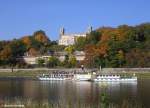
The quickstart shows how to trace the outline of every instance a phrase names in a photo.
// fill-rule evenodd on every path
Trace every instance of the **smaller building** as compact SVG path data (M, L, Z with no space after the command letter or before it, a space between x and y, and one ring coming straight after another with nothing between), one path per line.
M85 59L85 55L84 51L75 51L74 54L76 58L77 61L83 61Z
M46 55L48 56L24 56L21 58L18 59L25 61L24 62L28 64L33 65L37 64L37 59L41 58L45 60L48 60L49 57L51 57L51 55Z
M24 56L20 58L16 58L19 60L23 61L28 64L33 65L37 64L37 59L41 58L45 60L46 62L48 59L48 58L53 56L56 57L62 62L65 60L65 56L67 55L67 52L63 51L65 52L54 52L53 55L48 55L34 56ZM82 51L75 51L73 54L76 58L77 61L83 61L85 58L85 53Z
M33 56L31 57L27 56L23 56L23 61L28 64L32 65L37 64L36 61L38 58L39 57L35 57Z
M75 51L73 54L75 57L77 61L83 61L85 58L85 53L82 51ZM65 52L57 52L53 55L56 57L61 61L64 61L65 59L66 54L67 56L67 52L63 51Z

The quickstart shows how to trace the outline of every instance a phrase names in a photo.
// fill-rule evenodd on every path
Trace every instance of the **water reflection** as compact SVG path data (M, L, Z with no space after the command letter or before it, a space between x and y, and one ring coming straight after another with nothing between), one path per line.
M94 82L88 82L84 81L80 82L72 81L43 81L25 80L4 80L0 81L0 98L2 99L7 97L8 98L12 98L16 97L23 98L30 98L40 102L47 99L48 101L57 103L60 100L64 100L62 101L67 102L69 101L73 103L75 103L78 101L85 104L98 104L100 101L100 97L102 93L107 93L110 98L111 102L119 104L125 99L130 99L139 100L143 103L147 105L149 105L150 104L146 101L147 102L142 101L146 98L149 98L149 92L147 91L150 87L146 85L148 84L146 83L150 81L149 79L147 82L143 82L143 80L138 81L138 83L135 82L131 83L125 83L113 82L115 83L110 82L106 83Z
M119 82L103 82L105 83L101 82L103 83L97 83L97 84L99 91L100 95L103 93L109 94L107 95L109 96L111 101L114 103L121 104L123 100L127 99L131 99L132 97L132 99L136 98L137 92L137 82L128 83L126 82L127 83Z

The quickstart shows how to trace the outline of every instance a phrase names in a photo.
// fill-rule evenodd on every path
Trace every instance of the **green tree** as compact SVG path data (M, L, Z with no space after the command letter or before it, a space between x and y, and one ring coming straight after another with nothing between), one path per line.
M75 56L71 56L69 59L69 67L75 67L77 65L77 61Z
M71 45L67 47L66 46L65 51L70 55L72 55L75 50L75 47L72 45Z
M101 35L101 33L97 31L93 31L89 34L87 34L86 39L87 44L96 44L100 41Z
M44 66L45 60L42 58L37 58L36 63L37 61L38 66L41 66L39 67Z
M22 41L18 40L15 40L11 42L10 45L9 45L12 50L12 56L15 57L19 56L23 56L26 51L26 49L27 49L25 45Z
M59 66L60 64L60 62L58 58L51 56L53 57L49 57L47 63L46 62L47 66L48 67L50 67L48 68L53 67L51 68Z
M69 55L68 54L64 56L66 57L65 58L63 62L62 61L62 66L67 67L69 67Z
M65 47L64 45L50 45L47 49L50 51L58 52L56 51L60 52L58 51L64 51Z
M75 42L75 49L79 51L83 51L85 46L87 42L86 43L86 38L84 37L78 37Z

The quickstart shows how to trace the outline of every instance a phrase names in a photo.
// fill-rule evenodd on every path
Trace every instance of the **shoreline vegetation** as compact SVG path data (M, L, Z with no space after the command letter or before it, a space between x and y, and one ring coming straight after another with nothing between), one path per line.
M104 94L103 96L103 94L100 96L101 98L100 102L96 103L98 104L94 104L88 103L90 104L85 104L83 103L79 100L76 102L65 101L62 99L60 99L57 103L46 99L41 101L42 102L38 102L31 99L21 99L17 98L13 99L5 99L1 102L0 107L6 107L10 106L14 107L29 108L145 108L142 104L136 101L131 100L129 99L125 99L119 104L113 103L109 100L109 96L108 96Z
M27 78L36 79L37 77L38 76L42 74L49 74L55 72L76 72L85 73L92 72L90 73L94 72L102 74L117 74L121 75L132 76L134 74L139 78L150 78L150 69L148 68L142 68L136 69L130 68L126 68L126 72L124 68L120 69L122 68L106 68L101 71L100 71L97 69L85 69L84 71L78 68L77 69L73 68L67 69L56 69L40 68L35 68L33 69L13 69L13 73L11 70L12 69L0 69L0 78ZM135 71L138 69L140 71Z

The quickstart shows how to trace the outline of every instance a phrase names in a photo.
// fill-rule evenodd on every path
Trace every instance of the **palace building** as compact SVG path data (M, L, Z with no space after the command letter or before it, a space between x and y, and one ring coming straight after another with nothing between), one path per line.
M86 35L90 33L92 31L92 27L90 26L87 31L88 32L84 33L78 34L80 33L74 34L67 34L65 33L65 29L63 28L60 29L60 35L58 44L61 45L66 45L64 46L73 45L74 44L76 39L79 37L86 37Z

